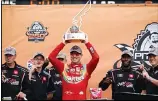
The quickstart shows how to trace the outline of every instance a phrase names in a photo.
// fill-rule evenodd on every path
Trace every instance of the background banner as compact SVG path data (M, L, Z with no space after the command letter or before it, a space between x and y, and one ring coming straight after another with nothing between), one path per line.
M17 52L16 62L24 66L27 66L27 61L31 59L36 52L43 52L46 58L52 50L62 41L62 35L66 32L67 28L71 26L72 22L72 19L84 5L43 5L27 5L23 6L13 5L2 5L2 64L4 61L3 50L8 46L12 46L16 48ZM158 22L158 5L143 6L145 5L129 5L119 6L115 5L111 6L107 5L93 5L87 15L83 17L83 20L81 30L88 34L89 40L94 46L100 56L100 60L95 70L92 74L88 87L87 92L89 92L89 88L93 88L98 87L98 83L102 80L108 70L113 68L114 63L120 58L121 52L118 48L117 49L114 45L121 43L128 45L131 47L138 34L140 34L141 30L144 30L147 25L153 22ZM35 42L28 41L28 37L26 33L28 29L35 21L41 22L43 26L47 28L47 32L49 33L45 38L43 42L39 42L35 43ZM79 46L83 49L83 53L82 62L85 63L89 62L91 57L89 53L84 44L78 43ZM69 61L69 50L75 43L71 43L66 45L62 51L67 54ZM111 90L110 86L106 91L103 92L103 97L110 99L111 97ZM88 100L91 94L87 93Z

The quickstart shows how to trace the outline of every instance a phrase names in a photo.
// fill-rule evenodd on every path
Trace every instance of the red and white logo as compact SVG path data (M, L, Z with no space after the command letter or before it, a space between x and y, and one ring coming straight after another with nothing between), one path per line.
M75 72L75 68L71 68L70 71L70 73L74 74Z
M135 76L133 74L129 74L129 78L133 78Z
M18 71L16 70L15 69L13 73L16 75L18 74Z
M43 81L46 81L46 77L43 77Z
M65 94L70 95L74 93L70 91L65 91Z
M101 88L90 88L90 99L101 99L102 95L102 91Z

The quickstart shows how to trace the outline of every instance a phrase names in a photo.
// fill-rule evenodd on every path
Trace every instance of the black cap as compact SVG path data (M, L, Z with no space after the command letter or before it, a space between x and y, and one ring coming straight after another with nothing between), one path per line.
M32 57L35 58L38 56L41 56L44 60L45 58L43 54L44 53L36 52L38 53L34 53L36 54Z
M74 46L70 49L70 53L73 52L77 52L81 54L82 54L82 51L80 47L76 45Z

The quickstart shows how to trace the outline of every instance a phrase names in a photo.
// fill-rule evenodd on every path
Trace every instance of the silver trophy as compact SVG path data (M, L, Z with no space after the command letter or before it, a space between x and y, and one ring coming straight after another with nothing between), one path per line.
M65 35L65 41L68 41L72 43L73 42L80 42L85 41L86 37L86 34L82 32L80 32L78 27L74 25L69 29L69 32L66 32Z
M78 12L78 14L74 16L72 23L72 26L69 28L68 29L66 33L64 34L64 38L65 42L68 41L69 42L73 42L71 43L76 42L82 42L86 40L87 38L88 40L87 34L86 34L82 31L80 29L82 25L82 18L85 14L86 16L86 13L90 10L91 6L91 0L88 0L84 7L82 8L80 12Z

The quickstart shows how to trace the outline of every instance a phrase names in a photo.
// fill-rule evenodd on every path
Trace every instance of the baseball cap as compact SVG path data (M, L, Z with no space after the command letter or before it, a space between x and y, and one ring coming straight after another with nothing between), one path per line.
M45 59L44 55L42 54L44 53L38 52L34 54L33 58L37 58L35 57L40 56L44 59Z
M77 52L81 54L82 54L82 51L80 47L76 45L74 46L70 49L70 53L73 52Z
M16 49L14 47L8 46L10 47L5 48L4 52L5 56L7 54L16 55Z
M151 54L158 56L158 47L154 47L150 50L149 51L148 55L152 55Z
M131 57L134 55L130 52L132 51L126 50L124 51L123 51L121 56L125 55L126 54L130 56Z
M59 58L66 59L66 54L62 53L59 53L56 58Z

